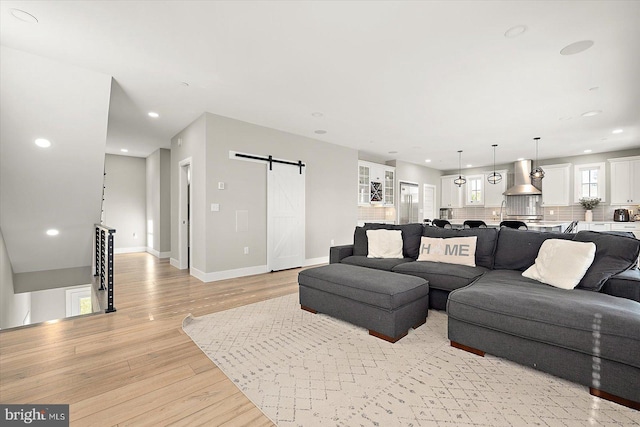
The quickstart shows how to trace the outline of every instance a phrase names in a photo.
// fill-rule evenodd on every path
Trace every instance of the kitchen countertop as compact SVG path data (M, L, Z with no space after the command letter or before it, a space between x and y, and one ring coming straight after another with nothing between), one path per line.
M558 228L559 230L563 230L571 224L571 221L538 221L530 222L524 221L529 229L551 229ZM453 219L449 220L453 226L462 227L465 219ZM500 224L500 221L485 220L486 225L489 227L493 227L498 228Z

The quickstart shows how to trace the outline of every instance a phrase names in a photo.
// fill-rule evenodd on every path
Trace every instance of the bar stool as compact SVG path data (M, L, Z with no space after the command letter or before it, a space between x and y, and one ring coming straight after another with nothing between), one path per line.
M463 228L487 228L487 226L485 222L481 220L465 220L463 223Z

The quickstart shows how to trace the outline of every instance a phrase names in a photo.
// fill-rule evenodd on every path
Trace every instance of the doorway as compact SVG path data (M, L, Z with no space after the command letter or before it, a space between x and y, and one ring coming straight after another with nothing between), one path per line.
M178 252L180 269L188 269L191 267L192 253L191 249L192 243L192 217L191 213L192 189L191 187L192 177L191 157L183 160L179 164L179 222L178 235L179 245Z

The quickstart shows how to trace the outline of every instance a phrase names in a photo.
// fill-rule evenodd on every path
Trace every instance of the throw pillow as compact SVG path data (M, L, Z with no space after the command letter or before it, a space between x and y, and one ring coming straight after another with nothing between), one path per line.
M578 242L556 239L548 239L543 242L541 246L534 264L522 273L522 276L556 287L564 289L572 289L576 287L591 265L594 259L596 251L596 244L589 242Z
M638 257L640 253L640 240L630 237L603 232L587 231L580 231L575 236L573 240L583 242L592 242L596 244L596 251L595 260L580 282L578 288L596 291L600 291L605 282L612 276L627 270L637 265Z
M421 242L420 253L417 261L424 261L439 262L463 265L475 267L475 256L477 240L477 235L472 237L438 238L422 237Z
M403 245L402 234L400 230L387 230L382 229L378 230L367 230L366 233L368 241L368 258L403 258Z

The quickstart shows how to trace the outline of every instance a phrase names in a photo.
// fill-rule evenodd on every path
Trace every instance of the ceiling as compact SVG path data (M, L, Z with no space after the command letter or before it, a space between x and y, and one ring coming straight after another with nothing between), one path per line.
M170 139L205 111L365 151L380 158L408 161L443 170L458 168L458 150L463 150L462 165L484 166L493 163L491 144L497 144L496 163L508 163L519 157L535 157L533 137L540 136L539 159L579 155L589 148L595 153L640 147L640 1L431 1L419 2L159 1L1 1L0 6L0 42L6 46L110 75L114 78L108 126L107 152L145 157L160 147L169 148ZM560 55L562 48L584 39L594 41L593 47L573 55ZM12 17L11 8L24 10L37 18L38 23L27 23ZM524 25L527 31L516 37L505 37L507 30ZM149 110L159 113L158 119L147 116ZM602 112L585 118L588 111Z

